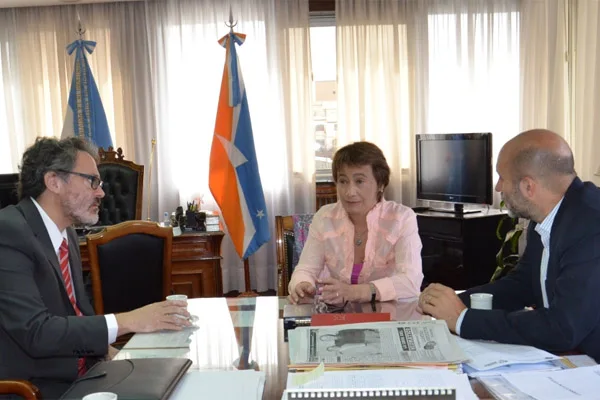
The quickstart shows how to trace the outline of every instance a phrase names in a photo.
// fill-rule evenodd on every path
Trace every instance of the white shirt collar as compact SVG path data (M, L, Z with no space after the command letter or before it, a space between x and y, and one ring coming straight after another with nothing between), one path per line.
M54 249L56 254L59 254L59 249L62 243L63 239L66 239L68 244L67 230L66 229L60 232L56 224L48 215L43 208L39 205L35 199L31 198L32 201L38 210L40 214L50 238Z
M541 237L543 243L545 247L549 246L550 235L553 223L556 215L564 198L563 196L560 200L551 211L540 224L536 225L535 229Z

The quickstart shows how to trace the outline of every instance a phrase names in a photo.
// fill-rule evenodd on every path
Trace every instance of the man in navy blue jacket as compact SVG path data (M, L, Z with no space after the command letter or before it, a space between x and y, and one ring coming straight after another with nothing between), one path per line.
M432 284L424 290L419 299L419 306L424 312L447 322L449 328L464 338L490 340L505 343L530 345L554 352L577 350L590 356L600 363L600 189L590 182L582 182L575 173L572 151L561 136L546 130L532 130L520 134L505 144L498 157L497 170L499 177L495 190L500 192L511 215L531 220L527 234L527 246L514 271L498 281L473 288L457 296L451 288L438 284ZM471 293L493 293L493 310L469 309Z

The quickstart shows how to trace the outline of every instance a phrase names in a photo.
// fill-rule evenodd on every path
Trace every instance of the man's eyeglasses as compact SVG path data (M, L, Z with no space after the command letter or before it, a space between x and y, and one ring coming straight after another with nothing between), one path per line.
M80 176L89 180L91 184L91 188L94 190L98 189L98 187L102 187L103 186L103 182L100 178L96 176L78 172L73 171L61 170L57 170L57 172L67 173L68 174L72 174Z

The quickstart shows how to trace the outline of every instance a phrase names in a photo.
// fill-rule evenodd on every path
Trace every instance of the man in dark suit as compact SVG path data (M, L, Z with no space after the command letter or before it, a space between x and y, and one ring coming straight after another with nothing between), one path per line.
M439 284L429 285L420 296L419 305L423 312L446 321L450 329L464 338L490 340L505 343L532 345L552 352L580 351L600 361L600 189L590 182L583 182L576 176L572 152L567 143L558 134L545 130L533 130L522 133L505 144L498 157L497 170L499 176L496 191L501 192L507 208L512 215L530 220L527 236L527 245L514 271L498 281L470 289L458 296L452 289ZM493 293L493 310L468 309L471 293Z
M59 141L51 138L40 138L24 153L20 169L19 204L0 209L0 379L27 379L37 385L45 398L54 399L59 397L75 379L101 357L111 357L117 352L109 345L120 335L132 332L150 332L163 329L179 330L190 325L189 321L177 317L173 314L189 315L184 301L168 301L152 304L130 312L114 315L96 316L84 290L78 239L71 225L76 224L92 225L97 222L99 201L104 195L96 164L96 151L80 138L70 138Z

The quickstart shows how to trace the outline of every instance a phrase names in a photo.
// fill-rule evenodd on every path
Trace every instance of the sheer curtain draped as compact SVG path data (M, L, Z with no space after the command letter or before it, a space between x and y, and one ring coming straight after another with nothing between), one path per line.
M358 140L372 141L383 150L392 171L390 185L386 193L386 198L408 203L414 198L414 173L405 173L414 169L413 141L414 131L418 129L419 123L413 116L418 93L417 88L418 83L411 74L408 55L409 42L407 24L413 16L419 3L410 2L358 0L338 1L336 3L336 31L338 94L338 121L337 140L338 148Z
M258 0L237 0L232 2L177 0L147 2L148 37L152 74L152 91L157 131L157 180L156 184L158 212L169 211L198 197L203 199L203 209L218 209L208 189L208 163L226 50L216 42L229 31L223 22L228 20L230 3L237 23L235 31L247 34L245 43L237 48L247 93L259 167L273 239L250 258L252 287L260 291L276 287L276 266L274 242L274 216L314 210L314 150L310 146L310 89L308 4L301 0L281 2ZM230 240L226 235L222 248L223 286L225 290L244 290L243 264L235 252Z
M338 140L341 145L357 140L371 140L383 149L392 169L392 180L387 197L411 205L415 204L415 135L419 133L488 132L494 133L494 148L497 152L502 143L515 134L519 127L519 25L518 0L488 1L382 1L360 0L345 1L337 0L337 18L338 72L338 112L341 123Z
M568 69L565 57L567 50L567 11L564 0L532 0L521 2L520 12L521 16L520 23L521 38L520 43L522 57L520 61L521 71L521 105L520 124L522 130L537 128L544 128L556 131L568 139L570 131L569 114L569 96L567 84L568 76Z
M152 197L149 217L153 219L199 196L203 196L203 209L217 209L208 189L208 164L225 53L217 40L228 32L229 5L238 23L234 30L247 34L246 43L238 49L247 92L260 171L272 229L275 215L314 212L314 141L310 127L310 75L308 3L303 0L280 2L272 0L229 1L156 0L151 1L51 7L0 9L0 173L15 172L23 150L38 136L59 136L62 129L73 64L64 47L76 37L77 14L87 30L85 39L98 41L96 51L88 56L107 115L114 143L123 148L126 158L145 165L149 177L151 140L156 139L152 182L145 181L144 219L147 215L147 195L150 190ZM252 287L261 291L277 287L274 239L251 258ZM224 291L244 289L243 266L226 235L222 248L223 285Z
M125 134L134 131L134 122L130 117L130 109L135 102L131 88L133 71L130 67L130 55L135 53L140 39L144 39L143 23L139 26L131 23L141 4L129 3L114 3L93 5L0 9L0 173L15 172L22 153L38 136L59 136L63 126L75 55L67 55L66 46L77 38L76 29L78 13L86 30L84 39L97 41L97 45L92 55L87 55L101 96L114 142L124 149L125 155L130 159L135 143L132 135Z
M600 149L600 115L597 111L600 107L600 0L563 1L549 0L532 0L521 2L521 125L522 129L545 128L559 132L570 144L574 153L576 170L581 178L600 184L600 166L598 149Z
M574 26L575 31L573 55L574 63L573 88L573 131L571 139L571 143L574 152L577 172L585 180L591 180L600 186L600 46L600 0L578 0Z

